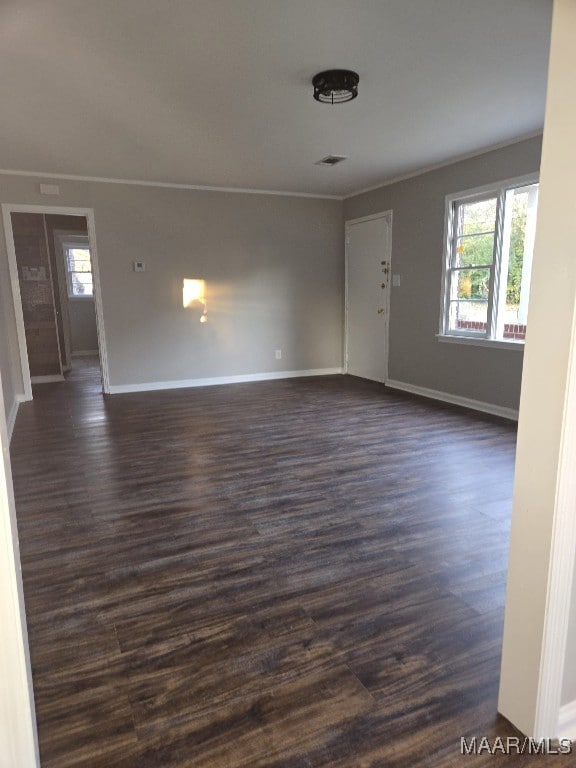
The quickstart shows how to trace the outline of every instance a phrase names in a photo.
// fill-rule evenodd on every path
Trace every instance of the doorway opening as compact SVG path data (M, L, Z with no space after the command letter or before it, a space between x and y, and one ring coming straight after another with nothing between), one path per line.
M24 399L32 400L32 385L62 381L75 364L89 362L98 363L103 393L109 391L107 361L93 215L92 210L31 206L2 205L10 268L24 389Z

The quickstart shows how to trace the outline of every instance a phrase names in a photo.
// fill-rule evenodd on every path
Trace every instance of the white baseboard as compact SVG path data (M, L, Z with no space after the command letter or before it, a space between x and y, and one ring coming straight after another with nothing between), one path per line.
M93 350L80 350L71 352L71 357L73 358L90 357L95 356L99 356L99 349Z
M183 388L192 388L226 384L243 383L270 380L342 374L343 368L327 368L296 371L269 372L252 374L183 380L152 382L118 385L110 385L110 394L130 393Z
M19 407L21 401L23 401L23 397L16 395L9 413L7 419L7 426L8 440L11 441L14 428Z
M560 708L557 739L570 739L575 742L576 738L576 700L564 705Z
M63 375L47 375L45 376L35 376L31 377L31 384L39 384L60 382L64 381Z
M414 385L392 379L388 379L385 383L387 387L408 392L414 394L455 405L517 421L518 419L518 410L500 406L493 404L440 391Z

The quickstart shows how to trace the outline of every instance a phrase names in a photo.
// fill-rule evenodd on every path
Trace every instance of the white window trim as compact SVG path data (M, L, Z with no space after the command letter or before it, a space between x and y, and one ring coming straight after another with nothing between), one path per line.
M503 197L510 188L526 186L539 183L539 172L520 176L447 195L445 199L445 216L443 246L444 250L441 291L439 332L437 336L438 341L497 348L523 350L524 340L507 340L488 337L488 329L484 332L474 333L469 330L447 330L448 318L448 303L450 286L447 277L450 269L452 254L451 246L454 222L454 203L487 196ZM493 323L492 302L497 293L498 285L494 283L499 279L501 248L497 246L495 259L492 268L489 304L488 309L488 320ZM504 222L500 220L501 216L497 215L495 238L497 242L502 239ZM499 204L498 211L504 210ZM491 334L496 330L491 327Z
M447 343L459 344L512 350L524 352L524 340L500 339L490 339L483 337L476 337L451 334L437 334L438 342Z

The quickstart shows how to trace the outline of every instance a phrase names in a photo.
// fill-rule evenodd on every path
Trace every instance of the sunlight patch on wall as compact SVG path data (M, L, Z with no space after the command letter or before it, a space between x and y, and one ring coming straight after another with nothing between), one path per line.
M202 313L200 318L200 322L205 323L207 320L207 311L205 291L205 279L184 279L183 281L183 308L201 309Z

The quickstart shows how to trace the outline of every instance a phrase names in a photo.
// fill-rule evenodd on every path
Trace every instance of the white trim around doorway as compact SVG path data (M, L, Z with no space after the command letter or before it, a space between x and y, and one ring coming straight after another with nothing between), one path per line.
M103 392L110 393L109 371L102 302L100 274L97 249L94 210L89 208L18 204L2 204L2 214L7 250L16 323L24 392L23 400L32 400L32 384L29 367L23 314L11 217L13 212L55 215L81 216L86 218L91 255L94 289L94 296Z

